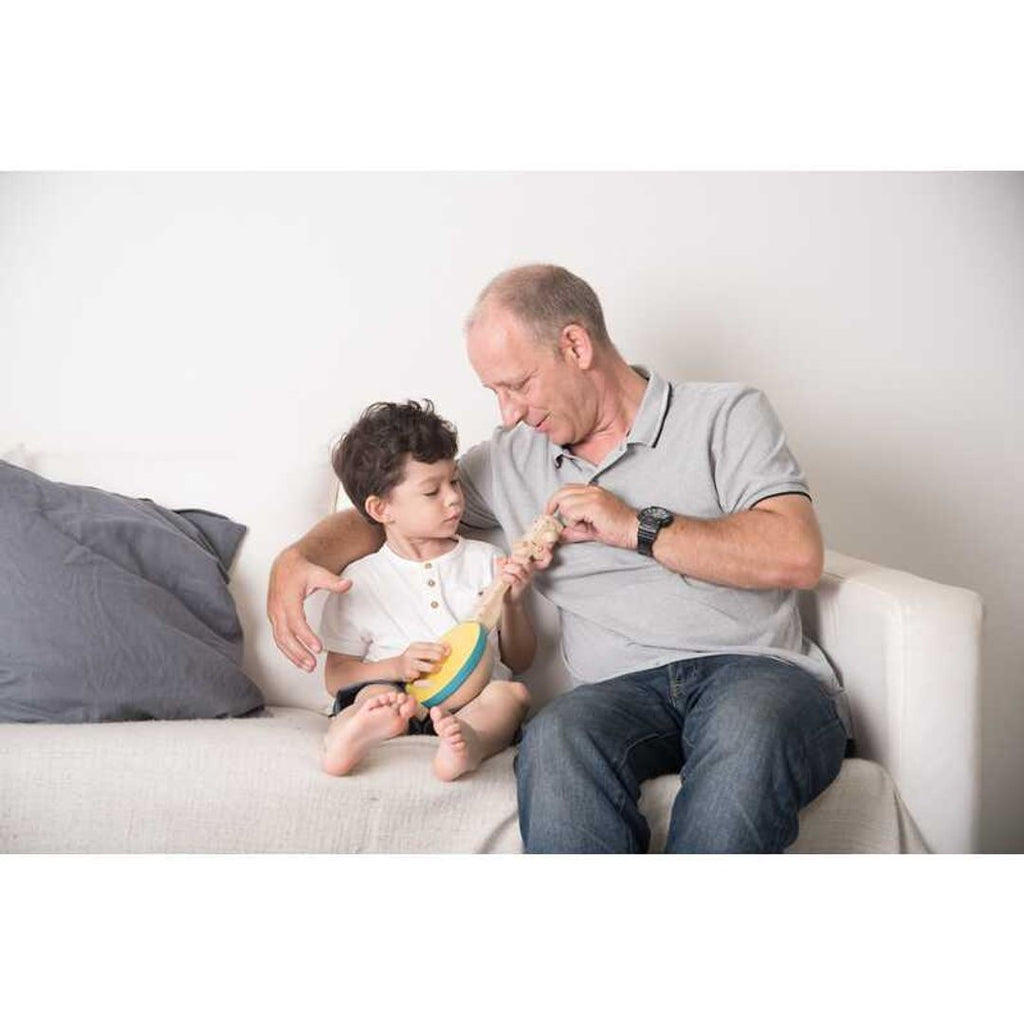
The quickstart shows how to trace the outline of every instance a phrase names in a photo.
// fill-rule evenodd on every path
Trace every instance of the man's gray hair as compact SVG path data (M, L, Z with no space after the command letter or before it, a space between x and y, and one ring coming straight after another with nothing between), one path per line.
M585 328L593 341L599 345L611 345L599 299L589 284L563 267L546 264L533 264L513 268L498 275L482 291L466 321L465 328L469 331L485 305L494 303L512 313L532 331L538 343L556 344L563 328L573 322Z

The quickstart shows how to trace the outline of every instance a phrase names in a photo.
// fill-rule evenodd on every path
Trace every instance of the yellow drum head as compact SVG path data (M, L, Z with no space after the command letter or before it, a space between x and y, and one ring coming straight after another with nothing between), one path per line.
M439 642L449 644L450 654L434 672L406 685L405 689L422 705L429 708L441 703L455 692L466 680L477 666L486 649L487 631L480 622L471 621L458 624L442 636Z

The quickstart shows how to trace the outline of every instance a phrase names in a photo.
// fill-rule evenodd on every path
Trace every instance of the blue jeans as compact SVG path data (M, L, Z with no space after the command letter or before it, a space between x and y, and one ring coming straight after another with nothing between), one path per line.
M799 810L822 792L839 773L847 738L832 697L818 680L797 666L769 657L722 655L687 660L577 688L554 699L526 726L516 759L520 827L526 852L611 853L647 852L651 830L638 808L641 782L660 775L681 772L682 784L672 810L665 852L781 852L797 838Z

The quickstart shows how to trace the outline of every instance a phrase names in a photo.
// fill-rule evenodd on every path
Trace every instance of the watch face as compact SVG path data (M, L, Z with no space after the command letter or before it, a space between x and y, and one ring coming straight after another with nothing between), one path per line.
M650 506L642 510L640 514L644 519L649 520L658 525L664 525L672 521L674 517L672 513L662 507L656 506Z

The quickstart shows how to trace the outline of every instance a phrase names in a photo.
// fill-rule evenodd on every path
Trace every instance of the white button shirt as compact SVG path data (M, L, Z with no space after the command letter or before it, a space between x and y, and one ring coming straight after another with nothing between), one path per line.
M422 562L403 558L384 544L380 550L350 564L341 575L354 583L348 593L329 595L322 612L320 634L326 649L358 658L373 663L400 655L414 642L435 642L449 629L473 616L482 593L495 577L494 559L504 555L497 547L481 541L458 537L456 547L440 557ZM512 672L500 662L496 629L488 636L496 657L492 678L512 679Z

